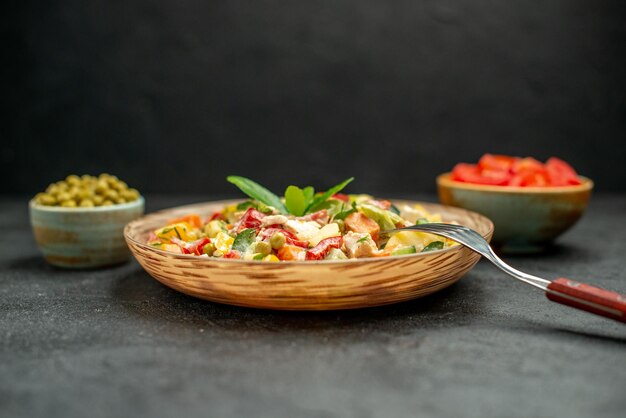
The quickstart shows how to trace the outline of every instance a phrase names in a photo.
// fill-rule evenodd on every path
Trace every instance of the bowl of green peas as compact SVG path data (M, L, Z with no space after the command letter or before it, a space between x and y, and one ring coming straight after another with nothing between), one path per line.
M55 266L69 268L88 268L106 266L128 261L130 254L123 235L124 225L144 214L144 200L140 193L115 176L105 173L97 176L87 175L80 176L70 175L64 179L50 184L45 191L34 196L29 203L30 220L35 239L47 262Z

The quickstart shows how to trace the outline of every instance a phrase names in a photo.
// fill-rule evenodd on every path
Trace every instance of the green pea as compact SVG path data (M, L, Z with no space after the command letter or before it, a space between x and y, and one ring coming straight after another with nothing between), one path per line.
M107 199L102 202L101 206L106 206L113 205L113 202L112 201Z
M110 189L106 191L105 196L110 200L115 201L118 197L119 199L119 195L117 191L112 189Z
M113 187L119 191L125 190L129 188L128 187L127 184L123 181L120 180L113 185Z
M61 202L61 206L64 207L76 207L76 201L72 200L65 200Z
M81 207L92 207L94 206L94 202L88 199L85 199L81 201L80 204Z
M76 185L80 184L80 178L76 175L72 174L72 175L67 176L65 180L70 185Z
M270 243L272 248L276 250L281 248L285 245L286 241L286 238L284 234L280 232L277 232L272 235L270 239Z
M98 181L95 188L95 191L100 194L105 194L109 187L107 182L101 179L101 180Z
M53 196L49 194L45 193L39 193L36 197L36 202L40 204L48 206L52 206L56 204L57 202L56 198Z
M129 193L129 197L126 199L129 201L136 200L138 199L140 195L138 190L133 188L129 188L127 192Z
M212 243L207 243L203 248L203 253L208 255L211 256L213 255L216 249L214 244Z
M264 255L268 255L271 251L272 247L268 242L264 241L260 241L255 244L255 245L254 249L256 253L260 253Z

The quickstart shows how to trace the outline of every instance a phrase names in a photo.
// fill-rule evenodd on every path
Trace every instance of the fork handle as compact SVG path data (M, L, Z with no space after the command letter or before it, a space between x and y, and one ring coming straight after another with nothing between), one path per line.
M572 307L626 323L626 296L600 288L581 283L565 278L559 278L549 283L547 287L546 294L547 298L552 301L567 305Z

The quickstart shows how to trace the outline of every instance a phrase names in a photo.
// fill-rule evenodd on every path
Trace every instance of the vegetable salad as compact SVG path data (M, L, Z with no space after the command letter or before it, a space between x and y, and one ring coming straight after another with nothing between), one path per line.
M204 219L197 214L190 214L170 221L150 235L147 244L162 250L199 256L276 262L281 261L334 260L405 255L443 249L457 244L436 235L413 231L398 232L390 236L380 232L387 230L419 223L442 222L441 215L428 213L421 205L397 207L387 200L380 200L368 195L351 195L340 193L353 179L348 179L324 192L318 193L311 187L288 186L281 198L252 180L237 176L230 176L226 178L250 198L238 204L230 205Z

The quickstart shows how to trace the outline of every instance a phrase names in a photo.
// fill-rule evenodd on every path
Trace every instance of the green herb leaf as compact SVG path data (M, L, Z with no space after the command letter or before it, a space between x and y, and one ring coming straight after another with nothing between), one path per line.
M357 243L363 243L367 241L368 241L368 237L366 236L364 237L363 237L358 240L357 239Z
M352 206L350 209L341 211L334 216L333 220L343 220L348 216L353 213L357 211L356 206L356 202L352 202ZM344 206L342 205L342 210Z
M239 176L228 176L227 181L235 185L245 194L254 199L267 205L275 208L282 213L287 213L287 209L278 196L259 184L247 178Z
M307 208L313 201L313 200L315 192L314 188L312 186L308 186L303 189L303 190L306 206Z
M417 219L415 224L418 225L425 224L429 223L428 219L424 218L421 218Z
M391 211L396 214L399 215L400 215L400 210L393 204L392 203L390 207L390 211Z
M350 177L341 183L337 185L332 187L325 192L318 196L314 198L312 202L307 207L304 212L305 213L316 212L317 206L324 202L335 194L339 192L344 188L351 182L354 180L354 177Z
M285 205L288 211L292 214L296 216L302 216L307 206L305 194L303 190L296 186L290 185L285 191Z
M246 252L246 251L252 244L255 240L256 236L256 230L253 228L249 228L242 231L236 236L232 246L232 250L237 250L242 254Z
M445 244L441 241L436 241L432 242L425 247L423 249L421 252L427 252L432 251L439 250L443 249L444 245Z
M260 253L253 255L253 260L262 260L265 256L264 254Z

